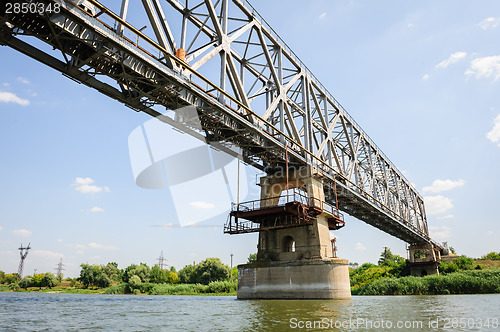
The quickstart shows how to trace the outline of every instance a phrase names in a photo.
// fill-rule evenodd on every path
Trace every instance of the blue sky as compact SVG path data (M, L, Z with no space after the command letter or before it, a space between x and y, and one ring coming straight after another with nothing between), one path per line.
M437 241L447 241L461 254L477 257L491 251L499 251L498 205L500 177L500 46L500 4L496 1L427 1L411 2L389 1L256 1L252 4L347 110L392 161L424 196L431 234ZM115 260L122 268L134 263L144 262L152 265L163 249L167 263L177 268L208 257L219 257L226 263L230 263L230 253L234 253L234 264L244 263L249 254L256 251L257 234L228 236L222 233L225 215L214 217L200 227L178 227L172 195L169 191L139 188L135 183L129 157L128 138L131 132L150 118L134 111L6 47L0 47L0 110L2 118L0 136L1 163L0 220L0 271L16 272L19 261L18 246L30 242L33 248L25 264L25 273L53 271L62 256L68 276L78 276L80 263L104 264ZM337 232L339 256L354 262L375 262L385 245L405 257L405 243L353 218L348 218L346 227ZM249 182L250 195L257 195L256 187ZM247 169L248 178L254 179L255 170Z

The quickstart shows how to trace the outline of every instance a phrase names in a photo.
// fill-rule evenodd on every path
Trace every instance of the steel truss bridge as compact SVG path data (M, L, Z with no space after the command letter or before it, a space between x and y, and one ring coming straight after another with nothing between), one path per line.
M410 244L429 244L442 248L429 237L423 198L346 111L248 2L244 0L191 0L183 2L175 0L108 1L82 0L8 0L0 0L0 42L60 72L74 81L89 86L137 111L145 112L233 155L235 146L242 149L245 162L268 172L274 167L287 164L297 167L308 167L322 177L327 201L334 205L335 196L330 190L336 186L339 206L341 210ZM193 125L193 117L180 112L172 116L161 115L167 110L175 110L190 105L195 107L203 129Z

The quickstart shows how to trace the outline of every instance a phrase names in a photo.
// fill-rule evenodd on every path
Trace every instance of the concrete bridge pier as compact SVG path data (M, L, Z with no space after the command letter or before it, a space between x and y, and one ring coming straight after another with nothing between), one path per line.
M306 225L259 231L257 262L238 266L238 299L351 299L348 265L348 261L344 259L334 258L329 233L329 224L332 216L323 210ZM261 208L271 207L278 204L280 194L287 188L305 188L310 205L321 205L324 201L324 195L322 181L312 175L300 176L299 172L293 172L286 182L286 177L274 175L261 178Z
M422 276L434 274L439 274L438 268L441 257L439 249L435 248L431 243L427 244L422 244L410 245L408 249L409 251L409 258L410 274L413 276Z

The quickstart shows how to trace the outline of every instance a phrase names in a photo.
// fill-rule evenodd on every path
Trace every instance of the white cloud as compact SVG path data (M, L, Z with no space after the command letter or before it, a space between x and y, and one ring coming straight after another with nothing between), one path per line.
M80 255L84 254L84 251L82 250L78 250L76 253Z
M117 247L110 245L105 245L92 242L87 245L91 248L97 249L112 250L116 250L117 248Z
M459 61L467 56L467 53L465 52L457 52L452 54L445 60L436 65L436 68L445 68L452 64L459 62Z
M495 81L500 78L500 55L492 56L477 58L471 61L470 66L465 73L465 75L470 76L474 76L479 79L480 78L488 78L493 76Z
M0 231L4 230L3 229L2 225L1 227L0 225Z
M356 248L355 249L359 251L365 251L366 249L366 248L362 243L358 242L356 245Z
M96 206L92 208L91 207L90 212L104 212L104 209L103 209L99 207Z
M455 217L453 214L449 214L449 215L442 216L437 218L438 219L443 220L447 219L451 219Z
M424 74L421 80L424 81L429 79L430 77L430 75L428 74Z
M189 202L190 206L196 207L202 209L211 209L215 208L215 205L211 203L196 201L192 202Z
M13 93L9 92L4 92L0 91L0 102L9 103L15 103L22 106L26 106L30 104L30 101L19 97Z
M27 79L22 77L18 77L17 80L18 81L24 84L28 84L31 82Z
M58 243L62 243L63 241L63 239L59 238L56 240Z
M98 193L103 191L106 192L110 192L110 188L108 187L102 187L94 185L92 185L92 183L96 182L92 179L88 177L85 178L77 177L72 185L75 187L75 190L85 194L90 193Z
M427 186L423 188L423 192L426 193L428 192L433 193L439 193L441 192L450 190L458 187L462 187L465 183L465 181L461 179L455 181L453 180L440 180L438 179L433 182L431 186Z
M443 213L453 208L452 200L446 197L439 195L435 196L424 196L424 200L426 209L429 215L433 215Z
M94 183L95 181L89 177L84 178L78 177L75 179L75 183L81 185L86 185Z
M3 85L2 86L6 87L10 87L10 84L5 82L1 84Z
M430 235L432 239L439 240L445 240L450 238L451 236L451 228L447 226L429 226Z
M493 129L489 132L487 133L486 137L491 141L494 143L498 143L499 148L500 146L500 114L495 118L494 122L494 126Z
M49 259L59 259L62 257L64 257L64 254L50 251L46 250L33 250L33 255Z
M326 12L322 13L319 17L319 19L324 19L326 17L327 13L328 12Z
M492 17L489 17L485 19L478 24L480 28L481 28L484 30L496 28L500 23L500 17L496 18Z
M21 236L28 237L32 235L32 232L28 230L24 229L16 229L11 232L18 236Z
M85 246L81 244L66 244L70 247L78 249L86 249L86 246Z

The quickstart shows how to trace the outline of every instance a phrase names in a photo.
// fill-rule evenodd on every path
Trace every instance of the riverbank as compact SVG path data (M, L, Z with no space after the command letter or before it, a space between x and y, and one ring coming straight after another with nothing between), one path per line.
M26 289L18 288L13 288L9 285L0 285L0 291L40 293L86 294L115 294L154 295L193 295L216 296L236 296L237 283L226 281L224 282L212 282L208 285L196 284L164 284L142 283L133 286L127 283L122 283L106 288L87 288L71 287L65 282L58 286L52 288L44 287L30 287Z
M487 294L500 293L500 268L492 268L485 270L474 270L457 272L444 275L431 275L423 277L417 277L409 276L397 278L390 278L380 279L352 291L353 295L440 295L447 294Z

